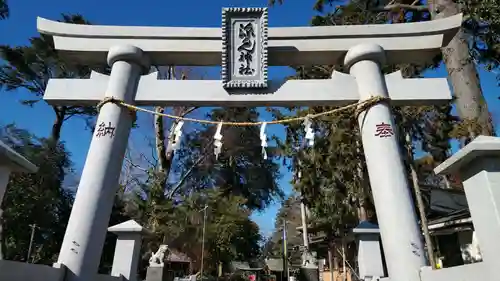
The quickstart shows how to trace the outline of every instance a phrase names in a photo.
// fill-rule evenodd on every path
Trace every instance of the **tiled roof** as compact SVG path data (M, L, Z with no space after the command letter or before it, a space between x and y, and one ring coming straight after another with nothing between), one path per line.
M181 252L174 249L169 248L169 253L167 257L165 259L166 261L175 262L182 262L186 263L191 262L191 259L185 254Z

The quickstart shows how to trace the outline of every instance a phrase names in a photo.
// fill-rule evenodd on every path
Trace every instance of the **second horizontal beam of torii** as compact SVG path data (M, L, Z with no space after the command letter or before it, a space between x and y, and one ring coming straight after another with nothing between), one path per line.
M263 90L235 90L230 92L222 87L222 82L217 80L157 80L158 72L153 72L140 78L134 102L138 106L202 106L213 107L238 106L248 107L267 106L342 106L360 101L355 77L335 71L330 79L314 80L289 80L282 83L270 83L270 88ZM400 106L442 104L451 101L451 95L446 78L420 78L404 79L399 71L385 76L389 96L393 105ZM105 98L109 77L96 72L92 72L90 79L50 79L44 96L45 101L53 105L96 105Z

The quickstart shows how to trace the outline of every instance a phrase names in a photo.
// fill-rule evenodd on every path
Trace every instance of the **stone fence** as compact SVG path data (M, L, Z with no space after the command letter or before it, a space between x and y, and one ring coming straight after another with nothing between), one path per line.
M68 273L66 267L57 265L53 267L45 265L33 264L4 260L0 260L0 280L5 281L65 281ZM126 279L122 276L117 277L115 276L97 274L96 278L91 281L125 281Z
M111 275L96 274L95 278L88 281L137 281L137 267L140 256L140 251L142 235L148 232L134 221L131 220L109 228L107 230L117 235L117 240L113 262ZM57 263L51 266L4 260L0 260L0 281L67 281L72 273L63 265Z
M64 267L58 268L45 265L32 264L12 261L4 260L0 260L0 280L11 281L25 281L29 280L38 281L64 281L66 271Z

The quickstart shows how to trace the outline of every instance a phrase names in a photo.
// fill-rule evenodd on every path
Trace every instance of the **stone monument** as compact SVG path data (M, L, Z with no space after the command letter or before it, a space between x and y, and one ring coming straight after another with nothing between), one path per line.
M447 103L451 98L447 79L403 79L400 72L385 75L380 71L383 64L427 62L437 54L457 32L462 22L462 15L434 21L408 24L350 26L267 28L267 8L231 8L223 10L222 28L142 27L105 26L69 24L38 18L38 31L53 37L55 47L61 56L86 65L102 64L107 61L112 69L109 76L93 72L90 79L50 79L44 98L51 105L95 105L112 96L129 104L152 106L289 106L340 106L377 97L390 98L392 105L417 105ZM419 272L425 261L421 238L398 143L394 134L394 123L389 103L380 103L368 108L361 109L358 118L371 186L373 194L389 276L394 281L420 281ZM97 121L97 129L93 136L58 261L66 266L73 274L70 281L86 281L96 274L122 163L133 119L125 107L109 102L102 105ZM334 72L328 80L290 80L281 84L268 80L266 67L278 65L322 65L327 64L345 64L349 74ZM150 65L192 65L205 66L220 65L222 61L222 81L198 80L157 80L157 73L148 73Z

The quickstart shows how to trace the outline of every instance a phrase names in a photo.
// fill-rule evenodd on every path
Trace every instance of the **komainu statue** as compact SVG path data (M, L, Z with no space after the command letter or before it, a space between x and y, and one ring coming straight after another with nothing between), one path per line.
M149 260L149 266L152 267L163 267L164 265L165 254L168 250L168 245L160 245L158 251L152 254Z

